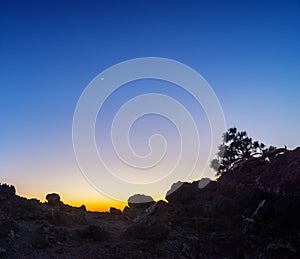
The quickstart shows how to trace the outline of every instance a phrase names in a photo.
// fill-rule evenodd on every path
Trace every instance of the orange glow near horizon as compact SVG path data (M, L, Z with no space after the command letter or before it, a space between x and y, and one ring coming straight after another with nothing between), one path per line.
M65 165L65 161L61 164L54 164L54 168L40 162L36 164L36 169L34 175L29 168L24 166L22 170L16 169L13 171L7 171L10 173L8 177L1 179L1 183L6 183L15 187L17 195L28 199L35 198L42 202L46 201L45 196L50 193L58 193L63 203L76 207L85 206L87 210L91 211L108 212L111 206L112 207L123 210L127 203L127 199L131 196L139 193L130 193L129 197L124 197L124 200L116 200L108 197L91 187L74 163ZM164 200L165 193L159 197L155 197L145 191L139 194L150 195L155 201ZM22 174L17 177L15 172L19 172L22 171ZM56 172L61 172L58 178Z
M110 208L113 207L119 209L123 211L124 207L127 206L127 203L123 202L112 202L110 203L106 202L100 203L90 202L92 201L82 203L72 202L68 202L62 201L66 204L76 207L80 207L81 205L85 205L85 206L88 211L97 212L109 212Z
M42 189L42 190L37 187L35 189L31 188L30 189L25 185L19 185L17 186L11 183L8 183L15 186L17 195L29 199L37 199L41 202L46 202L45 196L50 193L55 193L59 194L63 203L71 206L78 207L84 205L88 211L109 212L110 207L112 207L123 210L127 203L127 202L110 199L100 194L91 188L81 189L81 191L78 191L76 198L74 195L74 190L66 188L63 189L58 187L56 188L50 188L47 190Z
M65 198L61 197L61 200L64 204L69 205L75 207L79 207L83 205L85 206L88 211L101 212L109 212L110 208L113 207L119 209L123 211L124 207L127 206L127 202L117 201L113 200L99 199L91 199L81 200L69 198ZM21 194L23 193L18 193L16 194L20 196L29 199L37 199L41 202L46 202L45 198L39 196L35 197L31 195ZM58 194L61 196L59 193Z
M88 211L97 212L109 212L110 208L113 207L122 210L129 204L124 201L119 201L111 199L101 195L95 191L90 189L85 195L79 195L80 197L75 198L67 192L58 190L54 192L59 194L63 203L75 207L79 207L84 205ZM46 200L45 198L48 193L53 193L53 192L41 193L42 192L36 192L37 190L33 191L32 189L29 191L22 186L21 188L17 188L17 195L29 199L33 199L33 198L37 199L41 202L45 202ZM156 201L161 200L166 201L164 197L162 197Z

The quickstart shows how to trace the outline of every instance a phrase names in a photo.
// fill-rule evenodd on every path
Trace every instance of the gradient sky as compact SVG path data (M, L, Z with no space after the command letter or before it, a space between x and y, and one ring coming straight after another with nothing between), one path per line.
M76 104L83 90L95 76L112 65L129 59L148 56L175 59L195 69L208 81L218 97L223 108L228 127L236 126L241 130L246 130L250 136L269 145L281 146L286 145L292 149L300 144L300 101L300 2L295 0L267 1L107 1L12 1L0 0L0 117L1 121L0 134L0 181L15 185L19 195L43 199L48 192L56 192L60 194L64 202L76 205L86 204L89 209L107 210L109 205L120 207L122 203L113 201L99 193L90 186L78 169L72 146L72 120ZM172 94L180 99L183 95L175 89ZM150 134L152 130L148 123L146 135ZM146 87L157 87L149 81ZM156 124L164 125L157 116ZM121 91L115 102L122 99ZM137 148L144 141L136 141Z

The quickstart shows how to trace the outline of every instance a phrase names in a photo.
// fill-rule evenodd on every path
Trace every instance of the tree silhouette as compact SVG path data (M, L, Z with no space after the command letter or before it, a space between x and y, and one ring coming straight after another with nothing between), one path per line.
M274 147L266 148L265 144L261 143L257 141L252 141L252 138L248 137L246 131L238 132L236 128L234 127L229 129L226 133L223 134L223 142L218 148L217 158L213 159L211 162L211 167L217 172L217 176L222 174L226 172L234 166L238 161L250 158L251 157L260 156L264 154L268 150L272 149Z

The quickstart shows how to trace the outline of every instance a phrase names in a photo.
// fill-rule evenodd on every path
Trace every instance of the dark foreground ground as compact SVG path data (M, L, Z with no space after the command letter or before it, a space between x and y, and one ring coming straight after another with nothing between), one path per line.
M200 189L199 182L186 183L179 189L166 197L168 203L161 201L156 203L140 204L131 204L122 212L116 209L111 209L111 213L95 213L86 211L84 207L76 208L63 204L57 195L49 195L47 203L41 203L37 200L29 200L15 195L14 187L0 184L0 258L7 258L246 258L300 258L300 147L292 151L286 151L267 161L260 159L250 160Z

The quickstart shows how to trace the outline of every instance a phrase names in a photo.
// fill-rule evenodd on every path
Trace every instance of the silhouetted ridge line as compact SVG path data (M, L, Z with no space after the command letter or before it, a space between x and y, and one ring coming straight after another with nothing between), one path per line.
M6 184L0 184L0 255L9 258L28 257L32 258L49 257L82 257L141 258L244 258L299 258L300 252L299 240L300 220L300 147L294 150L276 149L267 161L261 157L256 157L246 160L242 165L230 169L215 181L204 179L190 183L185 183L173 193L172 188L177 188L178 184L173 186L166 196L167 203L163 201L154 202L150 196L139 194L128 198L128 205L123 212L115 208L110 208L110 213L90 212L83 206L78 208L63 204L58 194L53 193L46 196L47 202L43 203L35 199L28 199L17 196L14 187Z

